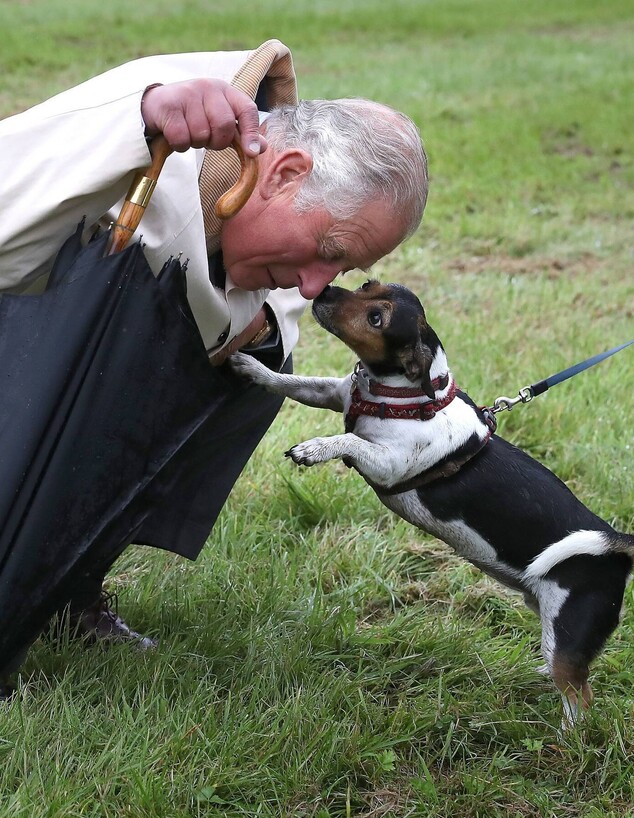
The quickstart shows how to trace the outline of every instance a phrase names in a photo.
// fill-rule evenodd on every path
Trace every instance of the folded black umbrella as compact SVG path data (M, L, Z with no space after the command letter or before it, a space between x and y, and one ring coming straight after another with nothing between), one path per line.
M106 255L111 237L105 234L82 247L82 224L61 248L43 295L0 295L0 669L7 667L35 639L52 614L68 602L87 567L112 561L132 539L173 478L177 455L222 398L218 394L217 381L186 299L184 270L177 259L168 260L158 277L154 276L138 243L114 255Z

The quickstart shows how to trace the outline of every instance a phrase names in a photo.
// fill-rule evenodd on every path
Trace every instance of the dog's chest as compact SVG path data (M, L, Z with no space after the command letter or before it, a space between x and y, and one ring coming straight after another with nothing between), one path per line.
M475 434L484 437L487 430L475 414L472 408L459 399L455 399L451 405L427 421L384 418L368 416L361 416L356 419L354 434L360 438L380 445L389 451L390 455L385 461L386 477L390 477L388 471L397 461L399 471L407 478L412 478L432 468L440 461L450 456L458 450ZM349 404L346 403L344 412L348 412Z
M416 491L412 490L400 494L386 495L377 492L377 496L385 506L413 525L435 536L449 545L462 557L505 584L515 588L521 588L521 572L507 563L501 560L497 552L480 534L461 519L440 520L422 503Z

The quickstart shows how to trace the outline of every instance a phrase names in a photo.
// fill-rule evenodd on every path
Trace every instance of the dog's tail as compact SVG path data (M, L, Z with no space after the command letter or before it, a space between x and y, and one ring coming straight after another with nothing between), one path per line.
M559 541L550 545L539 554L533 560L525 570L523 576L528 583L546 576L554 567L565 560L575 556L586 555L600 556L612 553L626 553L634 559L634 536L622 533L591 530L580 530L570 534Z

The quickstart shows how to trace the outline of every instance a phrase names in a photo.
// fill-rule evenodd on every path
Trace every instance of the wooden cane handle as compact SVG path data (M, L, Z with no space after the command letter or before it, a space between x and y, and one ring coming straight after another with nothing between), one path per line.
M127 194L117 220L111 229L111 234L106 254L111 255L121 251L126 247L139 224L149 202L166 159L172 153L172 148L162 134L155 137L149 146L152 158L152 162L150 166L136 173Z
M240 161L241 168L240 177L233 187L232 187L217 200L215 207L215 214L220 220L225 220L236 214L244 205L251 195L256 185L258 176L258 162L256 157L247 157L236 137L231 144L236 152Z
M151 197L164 164L172 149L162 134L154 138L149 146L152 159L152 165L136 173L116 222L112 227L107 253L111 255L121 251L126 247L139 224ZM257 158L247 157L236 137L232 143L240 161L241 174L236 184L218 199L215 208L216 215L223 220L230 218L242 208L250 196L257 182L258 170Z

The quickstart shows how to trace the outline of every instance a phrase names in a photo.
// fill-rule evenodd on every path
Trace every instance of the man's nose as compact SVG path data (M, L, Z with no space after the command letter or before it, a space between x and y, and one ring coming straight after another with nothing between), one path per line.
M321 293L324 288L334 280L341 270L341 265L335 262L321 262L306 266L299 271L299 288L300 292L304 298L311 300Z

